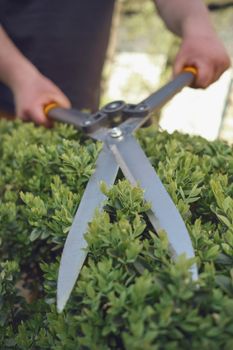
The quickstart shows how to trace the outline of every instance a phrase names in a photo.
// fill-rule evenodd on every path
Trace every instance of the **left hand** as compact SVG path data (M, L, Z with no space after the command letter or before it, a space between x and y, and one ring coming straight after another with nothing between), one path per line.
M197 68L198 72L197 77L192 87L199 88L205 88L217 80L218 80L222 73L230 67L230 59L224 47L216 35L203 35L203 36L199 34L199 36L188 37L183 39L181 46L175 60L174 66L173 67L174 75L180 74L185 66L193 66Z

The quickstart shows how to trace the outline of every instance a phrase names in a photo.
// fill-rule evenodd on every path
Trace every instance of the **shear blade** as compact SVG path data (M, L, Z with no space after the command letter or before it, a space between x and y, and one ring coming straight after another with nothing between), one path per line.
M77 211L73 222L65 243L61 259L58 277L57 294L57 308L60 313L64 308L77 279L87 254L86 247L87 249L87 243L84 236L88 228L88 224L93 218L96 208L102 209L104 199L106 198L100 189L100 182L103 181L109 186L113 185L119 168L110 150L105 145L99 155L96 164L96 169L94 173L91 177L88 183Z
M115 157L117 162L125 176L134 186L138 184L144 191L144 197L147 202L151 203L151 209L148 213L148 216L155 230L163 229L167 234L171 248L171 252L175 260L180 254L186 253L187 258L193 258L195 256L190 237L184 222L179 212L148 159L140 146L132 135L126 135L118 141L109 141L109 146ZM198 278L197 266L194 264L191 269L192 277L194 281Z

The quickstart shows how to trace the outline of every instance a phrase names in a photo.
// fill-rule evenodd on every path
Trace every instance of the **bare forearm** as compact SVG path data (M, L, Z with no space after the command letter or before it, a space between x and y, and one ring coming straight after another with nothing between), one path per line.
M213 28L207 9L202 0L154 0L160 15L169 29L182 38L181 45L175 59L173 66L173 70L175 75L179 74L185 66L195 66L198 70L198 74L196 78L194 86L196 87L205 88L218 79L221 75L230 65L230 59L223 45L217 36Z
M212 35L214 31L209 17L208 11L203 1L199 0L154 0L160 15L169 29L174 33L183 38L188 37L202 35Z
M12 91L14 96L15 110L17 116L24 120L32 120L39 124L50 125L49 121L45 118L43 110L44 106L52 101L56 102L63 107L68 108L70 107L70 103L68 99L56 85L42 74L39 71L17 48L8 36L2 27L0 25L0 80L8 86Z
M38 73L37 72L36 68L32 65L30 61L27 60L17 48L8 36L3 28L0 25L0 80L13 90L18 86L20 86L21 82L29 75Z

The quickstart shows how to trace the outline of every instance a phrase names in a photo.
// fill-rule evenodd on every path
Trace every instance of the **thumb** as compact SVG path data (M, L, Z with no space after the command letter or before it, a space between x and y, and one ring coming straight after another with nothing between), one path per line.
M184 67L185 63L184 59L183 61L179 56L177 56L173 65L173 77L174 77L181 73Z
M60 91L59 92L59 93L51 95L50 98L50 102L54 102L58 104L60 107L65 108L69 108L71 107L71 103L69 99Z

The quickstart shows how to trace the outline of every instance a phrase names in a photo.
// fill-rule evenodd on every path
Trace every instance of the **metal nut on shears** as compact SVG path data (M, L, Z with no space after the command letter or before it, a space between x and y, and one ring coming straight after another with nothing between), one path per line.
M118 138L122 136L122 132L120 128L116 127L112 128L114 129L111 129L110 133L111 137L116 138Z

